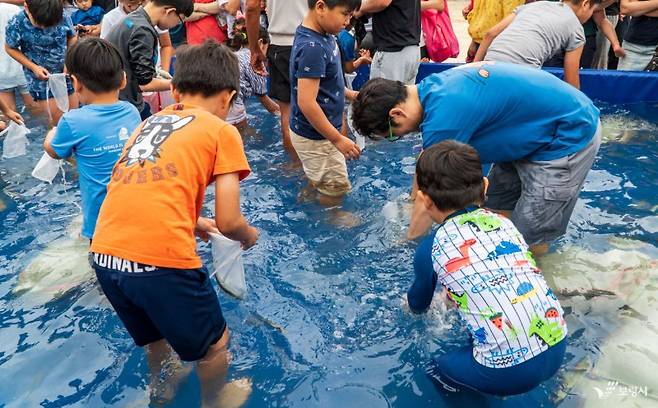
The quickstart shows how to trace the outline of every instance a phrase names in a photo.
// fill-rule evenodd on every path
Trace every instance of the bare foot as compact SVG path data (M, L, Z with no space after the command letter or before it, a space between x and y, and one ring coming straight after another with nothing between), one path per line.
M217 407L226 408L239 408L247 401L252 391L252 383L250 379L246 378L241 378L226 384L221 390L218 395L217 402Z

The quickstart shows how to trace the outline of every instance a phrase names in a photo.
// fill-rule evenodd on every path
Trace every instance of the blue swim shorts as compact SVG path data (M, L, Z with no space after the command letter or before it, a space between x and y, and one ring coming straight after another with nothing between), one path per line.
M92 254L93 260L92 265L103 291L137 345L141 347L165 338L183 361L195 361L204 357L210 346L216 343L224 333L226 325L218 299L205 268L197 269L178 269L154 267L103 254Z
M521 394L531 390L554 375L560 368L565 356L567 340L564 339L540 354L520 364L505 368L495 368L487 367L477 362L473 356L473 347L470 346L444 354L432 362L427 373L440 385L446 390L453 391L459 390L464 388L487 394L503 396Z

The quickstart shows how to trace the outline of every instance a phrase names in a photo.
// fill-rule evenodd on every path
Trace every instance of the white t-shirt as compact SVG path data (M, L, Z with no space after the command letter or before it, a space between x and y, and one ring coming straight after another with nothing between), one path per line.
M113 9L104 16L101 23L101 29L100 38L105 39L116 25L118 25L127 15L120 4L119 6ZM168 30L161 30L156 26L155 28L159 35L163 34L168 32Z
M21 11L20 7L10 4L4 3L0 3L0 46L0 73L0 89L8 89L26 85L26 79L21 64L9 56L4 49L6 27L10 19Z

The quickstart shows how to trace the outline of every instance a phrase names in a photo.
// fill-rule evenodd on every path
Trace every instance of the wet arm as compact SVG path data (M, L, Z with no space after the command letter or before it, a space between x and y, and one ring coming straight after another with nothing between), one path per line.
M407 294L407 298L410 309L414 312L419 313L426 311L430 305L432 300L438 279L437 275L433 268L431 254L434 237L432 234L422 241L417 248L414 259L414 268L415 278L413 283Z

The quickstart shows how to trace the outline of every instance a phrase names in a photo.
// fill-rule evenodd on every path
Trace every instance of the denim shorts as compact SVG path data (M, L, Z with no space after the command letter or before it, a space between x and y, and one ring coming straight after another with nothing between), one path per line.
M594 161L601 142L601 126L599 122L596 133L588 145L576 153L552 161L539 161L521 160L513 162L495 164L489 174L490 187L487 193L486 207L495 210L513 211L511 219L529 245L547 243L560 237L565 233L572 213L581 189Z
M210 282L206 269L178 269L154 267L103 254L92 254L92 265L102 289L136 344L141 347L165 338L183 361L195 361L204 357L210 347L220 339L224 333L226 325L217 296Z

